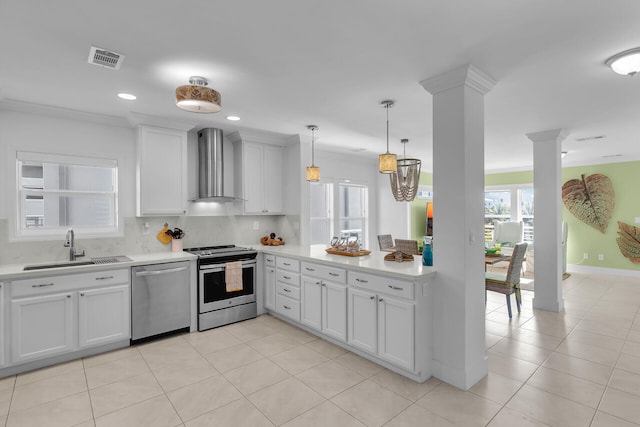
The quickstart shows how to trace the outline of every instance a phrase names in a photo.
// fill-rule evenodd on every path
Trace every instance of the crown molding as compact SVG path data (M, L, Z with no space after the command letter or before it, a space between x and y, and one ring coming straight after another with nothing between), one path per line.
M2 99L0 102L0 110L3 110L28 114L34 114L71 120L91 122L104 125L131 128L126 119L120 117L94 113L53 106L34 103L10 99Z
M539 132L527 133L526 135L531 141L535 143L540 142L561 142L569 136L569 132L561 128L557 128L559 129L555 129L540 131Z
M148 125L185 131L189 131L199 126L196 122L177 120L134 112L130 112L127 116L128 123L133 127L141 125Z
M291 135L283 134L272 132L249 129L240 129L231 133L227 137L231 142L244 141L276 145L286 146L293 140Z
M422 87L433 95L451 89L462 86L467 86L473 89L483 95L487 93L496 85L497 81L492 77L478 68L471 64L467 64L436 76L422 80L419 83Z

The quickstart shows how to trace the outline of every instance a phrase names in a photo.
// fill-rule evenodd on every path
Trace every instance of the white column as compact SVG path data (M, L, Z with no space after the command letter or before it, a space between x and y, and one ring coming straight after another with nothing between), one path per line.
M437 272L432 289L433 329L432 333L433 351L433 376L466 391L488 373L485 345L484 223L484 96L495 84L495 80L471 65L467 65L422 81L421 85L433 95L433 121L434 257L434 266Z
M562 276L561 223L562 219L561 210L561 142L569 135L561 129L555 129L540 132L530 133L526 135L533 143L534 163L534 196L535 210L534 221L535 257L534 280L535 295L532 307L557 312L564 309L564 301L562 295Z

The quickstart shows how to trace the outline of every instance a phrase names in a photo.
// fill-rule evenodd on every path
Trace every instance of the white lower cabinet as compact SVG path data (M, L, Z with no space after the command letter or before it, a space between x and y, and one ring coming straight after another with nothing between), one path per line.
M5 308L5 300L4 295L6 287L4 283L0 282L0 367L5 365L6 359L6 354L7 348L5 344L5 337L7 321L5 317L8 311Z
M130 336L130 269L116 270L56 276L42 278L18 280L11 284L11 363L15 364L44 358L110 343L129 340Z
M83 348L130 338L130 289L128 285L120 285L111 287L87 290L79 292L78 306L79 310L78 326L79 332L79 347Z
M387 297L379 297L378 302L378 353L380 357L396 365L410 370L414 370L414 333L415 329L414 318L415 304L402 301Z
M276 274L275 267L265 266L264 287L264 306L269 309L274 310L275 308L275 302Z
M347 291L346 286L312 278L303 277L302 284L302 295L301 322L306 325L342 341L346 341L346 301Z
M265 283L275 283L275 302L276 307L273 311L325 336L344 343L345 348L361 351L364 356L371 355L370 359L417 380L424 381L430 376L429 364L430 358L428 343L429 314L426 308L426 282L417 282L379 275L360 269L343 268L336 266L270 255L270 262L265 261ZM416 335L416 324L420 325L420 332ZM268 266L275 264L275 280L273 268Z
M349 325L348 342L355 347L371 353L376 354L378 345L377 316L377 302L376 295L366 291L350 288L348 292L348 298L349 304L348 308L349 318Z
M73 292L17 299L11 302L11 350L12 362L19 362L51 356L72 351L74 346L74 339Z
M411 371L414 371L414 338L415 324L414 319L415 303L407 302L359 289L349 288L349 327L348 344L373 354L393 364Z

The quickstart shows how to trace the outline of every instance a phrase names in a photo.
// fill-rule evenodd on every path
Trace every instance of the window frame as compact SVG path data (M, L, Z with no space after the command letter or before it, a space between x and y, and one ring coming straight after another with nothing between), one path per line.
M521 190L532 190L534 187L532 183L530 184L493 185L489 186L485 186L484 191L485 193L490 192L511 192L511 202L510 213L511 217L510 221L518 222L523 220L521 209ZM531 245L533 245L535 238L535 234L532 226L528 226L525 222L525 240ZM485 224L485 240L488 232L486 225ZM490 227L490 234L493 235L493 227ZM532 236L531 240L527 240L526 236ZM534 199L534 213L535 211L535 197Z
M70 227L65 226L50 228L31 228L25 227L26 219L26 204L27 196L65 196L82 197L109 196L110 204L113 214L111 225L104 227L73 226L75 231L85 237L112 237L121 236L121 218L119 208L119 167L117 159L69 155L65 155L28 151L16 150L15 161L15 224L14 231L16 240L49 240L56 239ZM22 187L22 170L21 166L23 162L49 163L65 165L112 168L113 191L95 191L55 190L37 189Z

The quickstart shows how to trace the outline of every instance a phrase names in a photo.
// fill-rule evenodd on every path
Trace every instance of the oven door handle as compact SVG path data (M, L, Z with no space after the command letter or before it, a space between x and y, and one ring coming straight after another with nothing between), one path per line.
M187 270L187 267L178 267L176 268L165 269L161 270L143 271L135 272L136 276L152 276L166 274L179 272Z

